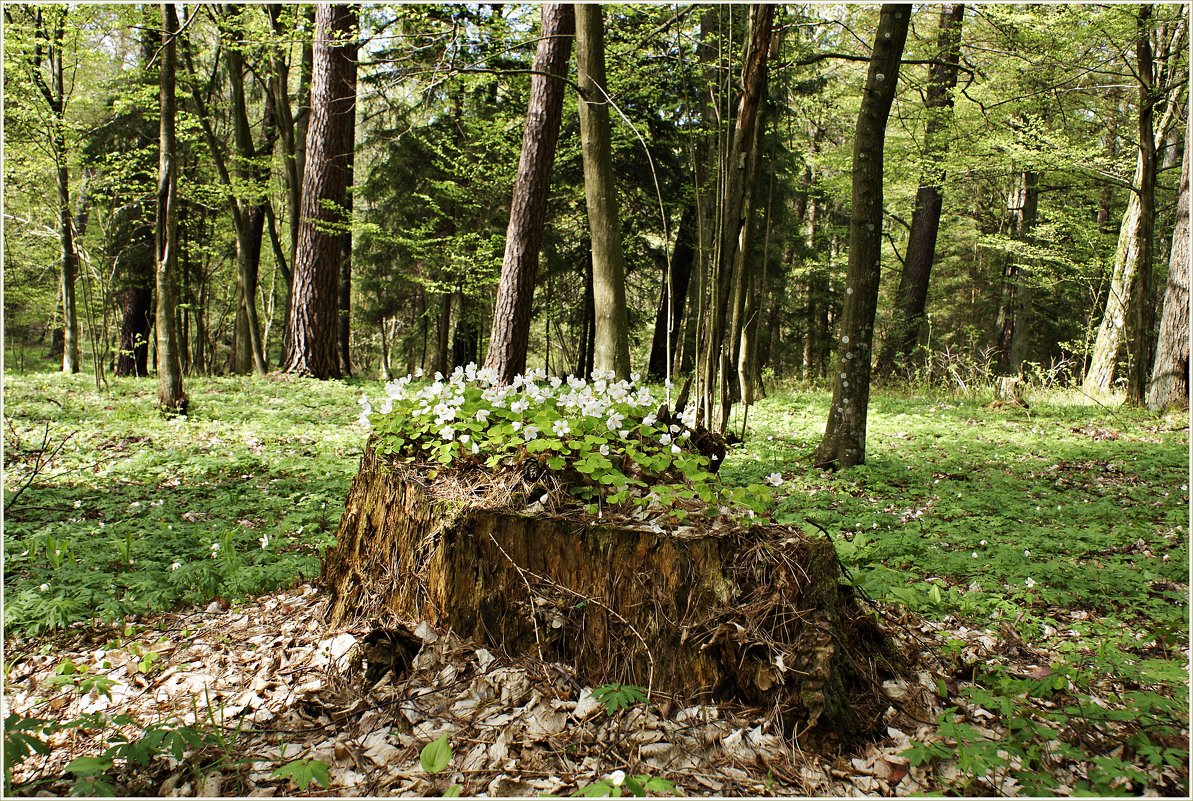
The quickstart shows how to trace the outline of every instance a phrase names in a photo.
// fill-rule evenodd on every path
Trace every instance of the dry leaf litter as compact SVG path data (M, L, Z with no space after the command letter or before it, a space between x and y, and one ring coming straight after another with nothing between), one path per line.
M162 615L141 621L131 638L118 628L82 627L53 642L10 642L4 713L68 720L90 713L129 714L143 725L162 721L219 726L226 745L187 755L182 764L163 754L146 770L117 765L115 780L119 794L155 796L439 796L451 782L461 784L465 795L497 797L567 794L616 770L666 777L686 796L813 796L908 795L930 791L957 769L912 766L902 754L914 740L933 739L936 717L946 704L997 741L1003 734L990 713L960 698L948 665L930 661L946 638L965 642L959 659L970 666L996 660L1019 665L1026 676L1049 663L1003 631L955 628L887 610L888 625L918 659L906 680L889 681L885 736L849 754L804 753L784 738L762 711L727 705L680 707L665 700L609 714L565 666L503 656L421 624L414 632L423 645L402 676L389 669L376 681L367 681L361 663L367 628L328 631L322 621L327 600L309 584L232 608L214 602L205 612ZM44 779L39 795L63 795L70 787L63 768L74 757L100 754L106 746L96 730L72 729L50 735L51 754L30 756L13 774L17 784ZM57 690L46 681L65 658L116 681L108 697ZM327 763L332 784L300 791L287 780L270 778L276 767L306 757ZM446 732L455 752L447 771L428 777L418 763L422 747ZM1069 786L1084 776L1084 765L1056 757L1052 773ZM1014 779L995 775L985 781L990 795L1016 795ZM139 666L146 650L160 654L147 674ZM947 678L949 698L940 699L941 677Z

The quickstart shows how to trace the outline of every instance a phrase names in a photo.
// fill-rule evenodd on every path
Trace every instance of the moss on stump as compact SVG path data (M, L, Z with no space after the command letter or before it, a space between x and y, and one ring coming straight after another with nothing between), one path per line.
M382 628L422 620L514 655L530 653L574 666L580 680L595 685L616 682L647 686L682 703L703 700L737 701L775 711L790 734L805 742L844 743L875 732L888 705L879 684L895 661L894 650L872 614L858 605L851 587L841 583L841 567L830 541L786 525L740 527L722 520L709 529L689 526L669 531L648 521L605 522L577 512L549 513L536 501L539 486L494 475L465 477L402 464L382 464L370 447L351 486L336 545L325 556L322 579L330 595L329 622L335 625L366 618ZM490 503L498 484L503 508Z

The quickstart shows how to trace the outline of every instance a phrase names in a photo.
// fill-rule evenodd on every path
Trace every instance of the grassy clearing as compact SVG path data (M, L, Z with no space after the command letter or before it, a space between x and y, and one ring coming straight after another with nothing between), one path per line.
M155 387L150 380L116 379L104 396L83 376L27 375L6 380L6 501L30 480L49 424L49 451L65 443L6 509L6 630L33 634L96 617L107 621L210 601L215 595L234 600L317 574L319 549L331 541L364 438L356 424L355 387L342 383L222 378L192 379L187 386L195 401L189 420L165 421L152 412Z
M1146 787L1187 790L1188 417L1077 403L1059 393L1033 398L1030 411L947 397L881 392L872 399L867 465L835 475L810 468L807 457L819 439L829 399L821 392L775 394L750 411L751 437L725 462L723 480L741 486L782 473L774 519L828 531L858 585L935 638L932 647L944 661L937 689L949 708L939 721L939 738L918 745L911 760L941 766L941 790L989 791L978 779L1001 769L1016 776L1018 791L1131 792ZM193 415L184 422L156 417L152 381L116 380L103 395L84 376L33 374L5 378L5 628L19 650L37 645L49 631L98 619L111 622L222 598L233 601L317 575L320 552L331 540L365 439L356 422L359 392L380 393L379 383L213 378L190 380ZM1067 750L1093 767L1069 785L1043 776L1049 755ZM989 711L1006 740L997 745L972 725L975 706ZM986 632L998 642L993 653L976 659L966 637Z

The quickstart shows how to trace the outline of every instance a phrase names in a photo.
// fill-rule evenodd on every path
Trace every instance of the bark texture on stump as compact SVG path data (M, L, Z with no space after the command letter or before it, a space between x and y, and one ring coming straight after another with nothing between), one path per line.
M384 627L422 620L514 655L530 652L575 666L580 681L634 683L682 699L735 700L779 711L787 732L806 741L849 740L872 732L888 703L881 696L876 665L891 666L894 652L872 617L858 606L850 589L838 583L841 569L831 542L784 526L729 527L702 533L667 533L641 526L605 524L578 517L478 507L472 500L475 487L440 476L433 481L415 468L385 462L368 449L352 486L335 547L325 557L322 580L332 596L328 614L333 626L364 617ZM500 477L486 474L479 480L500 481Z

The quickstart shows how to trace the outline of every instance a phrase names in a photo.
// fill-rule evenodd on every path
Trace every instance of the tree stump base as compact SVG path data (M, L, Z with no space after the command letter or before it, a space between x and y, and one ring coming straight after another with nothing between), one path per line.
M606 683L638 684L681 701L737 701L769 709L781 716L785 731L804 742L849 741L874 733L888 704L879 686L897 660L873 613L861 608L850 586L841 583L841 567L831 542L783 525L740 527L721 519L714 528L681 527L671 532L649 522L604 522L581 512L549 514L538 500L517 512L544 487L520 477L476 471L467 476L403 464L383 464L370 447L351 486L336 545L325 556L322 579L331 597L328 615L332 626L366 618L382 628L422 621L513 655L531 653L575 667L577 678L594 686ZM501 494L505 508L475 502Z

